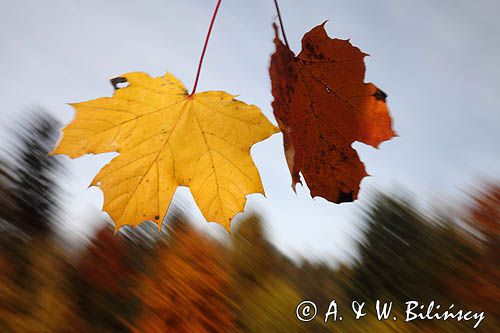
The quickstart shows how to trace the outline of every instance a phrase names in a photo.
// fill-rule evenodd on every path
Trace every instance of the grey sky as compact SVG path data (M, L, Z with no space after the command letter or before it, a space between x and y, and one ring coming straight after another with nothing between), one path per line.
M310 199L307 189L299 188L296 196L290 188L290 179L283 155L281 134L254 146L252 153L262 177L268 198L252 194L247 207L258 207L267 218L270 235L277 246L291 255L344 258L352 252L352 241L359 233L359 212L365 206L370 189L396 189L400 186L411 190L422 200L456 196L479 180L500 176L500 38L500 1L417 1L387 0L383 1L281 0L287 36L294 51L299 51L301 36L312 27L328 19L327 29L331 36L346 38L372 56L367 58L367 78L389 94L388 101L399 137L383 144L378 151L358 143L354 144L372 177L363 180L360 200L353 204L333 205L322 199ZM73 118L73 110L64 103L92 99L113 94L108 79L130 71L143 71L155 76L162 75L167 69L191 88L204 38L216 0L91 1L87 0L11 1L1 0L0 23L0 128L4 133L27 107L39 105L49 109L64 125ZM275 13L272 0L223 0L206 56L198 90L221 90L240 95L240 100L258 105L273 122L268 67L269 57L273 50L271 26ZM114 154L67 160L71 175L64 185L70 195L67 203L68 226L85 231L93 222L88 218L102 206L102 195L97 188L85 189L93 176ZM187 190L182 190L183 204L191 208L200 225L204 223ZM210 224L208 228L220 231L218 226Z

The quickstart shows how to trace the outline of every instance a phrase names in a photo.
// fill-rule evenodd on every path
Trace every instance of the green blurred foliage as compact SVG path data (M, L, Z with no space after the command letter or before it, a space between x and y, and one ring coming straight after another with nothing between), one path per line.
M365 230L358 242L357 262L334 267L318 262L305 262L299 265L280 253L267 239L264 220L257 215L245 214L229 239L215 239L202 233L179 211L167 219L161 233L150 223L114 234L111 226L105 223L86 244L71 248L56 230L60 191L53 175L61 171L59 163L47 154L54 131L51 120L41 117L23 131L23 136L10 151L12 161L1 161L0 169L0 332L265 332L488 332L498 332L500 327L499 248L500 186L486 185L472 197L468 206L458 207L462 214L430 214L415 206L414 201L399 194L376 194L363 216ZM434 321L378 321L373 313L356 322L350 310L351 300L367 301L370 308L376 299L395 302L395 314L400 318L405 317L401 302L412 299L424 302L434 300L442 304L454 303L475 310L486 311L486 318L477 330L473 330L471 323ZM295 318L295 307L306 298L318 304L318 316L310 322L301 322ZM344 320L324 323L324 315L332 299L336 300Z

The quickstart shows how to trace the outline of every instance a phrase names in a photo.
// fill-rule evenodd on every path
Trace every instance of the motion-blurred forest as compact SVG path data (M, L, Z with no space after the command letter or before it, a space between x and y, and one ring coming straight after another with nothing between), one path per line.
M57 229L62 194L57 180L64 169L58 158L47 155L57 137L57 123L47 115L39 113L18 130L18 137L3 151L0 173L0 332L288 332L500 332L500 278L499 261L500 184L492 182L474 190L467 204L460 207L435 207L434 213L417 208L411 198L406 199L396 192L374 195L370 206L362 215L366 225L363 237L358 240L357 261L334 268L322 263L312 262L295 263L275 249L267 239L262 217L247 213L228 242L210 237L194 228L187 213L178 208L159 233L155 224L144 223L139 228L122 230L115 236L112 226L104 222L91 239L74 248ZM402 300L435 301L446 306L454 302L458 308L485 311L486 317L477 330L472 330L473 322L414 321L405 324ZM378 321L374 314L356 322L350 310L351 299L372 302L377 299L396 302L399 321ZM316 301L319 316L311 322L301 322L295 318L295 307L304 299ZM345 319L341 321L324 323L324 315L331 299L336 299Z

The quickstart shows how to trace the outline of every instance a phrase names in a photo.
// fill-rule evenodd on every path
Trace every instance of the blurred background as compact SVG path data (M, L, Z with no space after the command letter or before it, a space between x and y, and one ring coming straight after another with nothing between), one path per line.
M324 310L332 299L338 300L340 309L350 309L350 300L393 300L398 304L405 300L435 301L487 313L477 332L497 332L500 327L499 231L500 213L500 94L500 70L495 56L500 53L498 1L281 1L282 12L290 46L299 52L301 35L327 18L329 35L349 39L367 53L367 78L385 90L399 137L381 145L380 151L354 143L371 176L363 180L358 202L338 205L310 197L306 187L293 194L279 134L253 148L252 154L261 174L267 197L251 194L245 211L233 221L231 237L218 225L205 222L187 189L179 189L160 233L150 222L114 235L108 215L100 212L103 197L98 188L86 189L92 178L115 154L89 155L73 161L64 156L47 157L59 135L58 131L73 118L73 110L65 104L113 94L108 79L130 71L145 71L156 77L168 69L190 88L215 1L6 1L0 0L0 94L0 332L463 332L472 331L472 322L378 322L374 316L356 322L350 315L341 322L324 324L321 318L304 324L295 319L295 308L302 299L314 300ZM273 122L268 65L272 44L273 1L223 1L206 56L198 90L224 90L260 107ZM403 307L395 309L403 317Z

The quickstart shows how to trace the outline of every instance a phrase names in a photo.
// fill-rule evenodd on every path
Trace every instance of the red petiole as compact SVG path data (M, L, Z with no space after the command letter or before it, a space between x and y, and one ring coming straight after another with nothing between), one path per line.
M192 91L189 96L193 96L195 94L198 83L199 78L203 61L204 57L207 47L209 39L215 20L216 16L222 0L218 0L218 1L215 8L211 21L206 37L204 45L201 56L199 62L196 76L194 84Z
M277 0L274 0L275 5L276 9L280 24L281 30L286 47L290 50L289 44L285 33L284 26L280 11L279 7L278 2Z
M190 97L194 95L196 91L203 61L206 51L208 43L211 33L215 20L216 16L222 0L218 0L210 23L208 31L206 36L205 41L200 58L198 66L195 80L194 85L190 94ZM277 0L274 0L275 5L280 24L281 30L285 44L289 50L290 49L288 41L285 33L284 26L279 7Z

